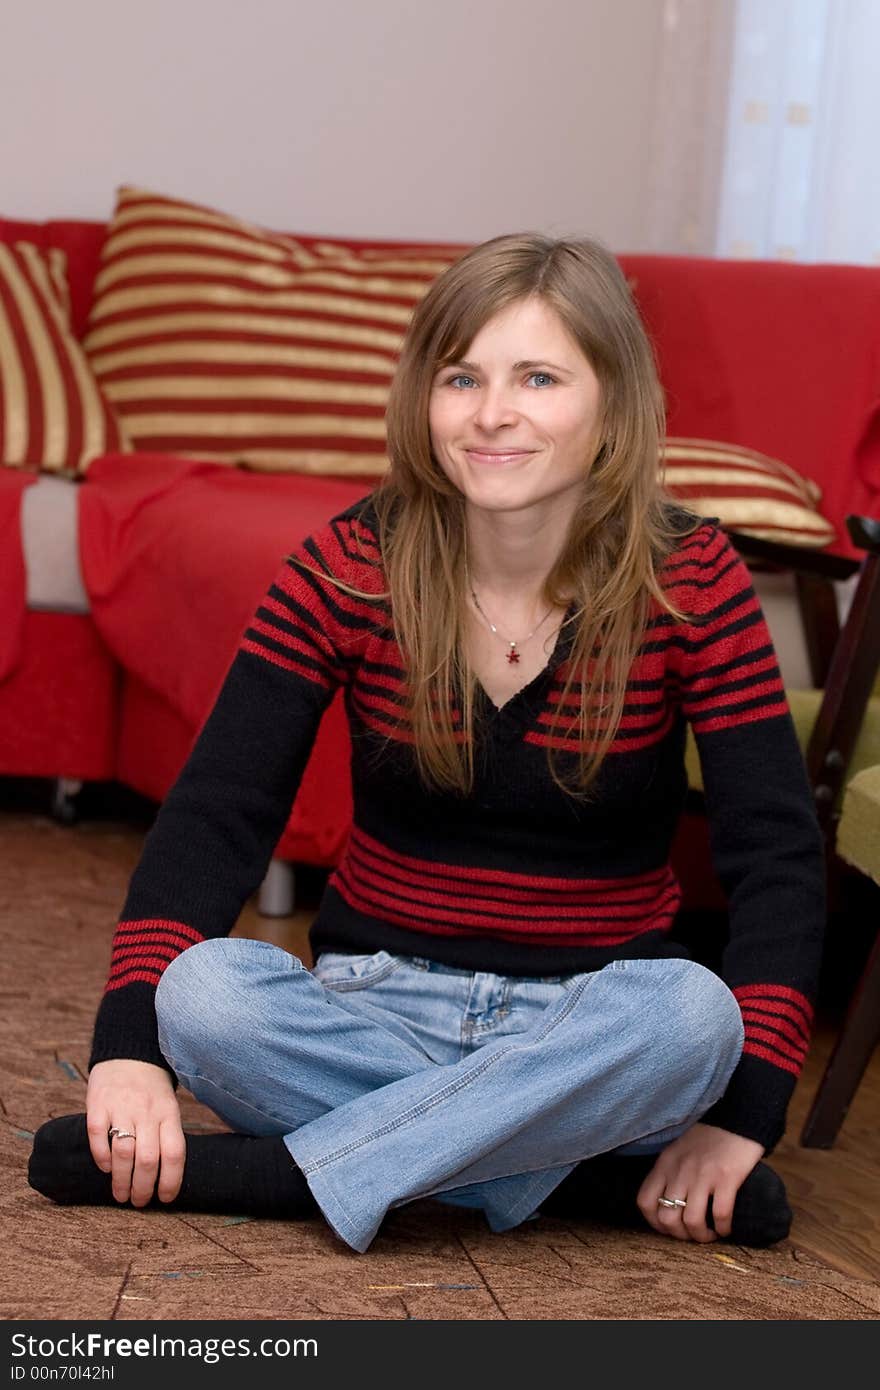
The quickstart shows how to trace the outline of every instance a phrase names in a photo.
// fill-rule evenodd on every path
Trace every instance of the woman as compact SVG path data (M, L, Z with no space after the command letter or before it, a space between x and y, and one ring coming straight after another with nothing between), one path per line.
M97 1016L85 1115L52 1120L36 1136L30 1182L56 1201L160 1203L294 1217L319 1212L354 1250L366 1250L387 1210L423 1196L483 1209L493 1230L507 1230L543 1210L635 1219L678 1239L767 1242L787 1233L790 1218L781 1181L760 1160L783 1133L786 1106L807 1047L824 912L824 859L812 803L768 632L744 566L718 527L673 505L657 479L663 413L652 353L617 262L595 242L522 235L497 238L473 250L437 280L414 315L392 388L387 420L391 471L381 487L306 540L282 567L246 632L209 720L147 839L117 930L109 982ZM354 824L344 859L330 879L311 936L314 971L271 944L227 937L283 829L324 708L344 685L353 747ZM669 936L681 897L668 855L687 787L683 763L686 720L699 743L717 869L729 897L731 931L720 980ZM174 1092L178 1079L237 1133L185 1137Z

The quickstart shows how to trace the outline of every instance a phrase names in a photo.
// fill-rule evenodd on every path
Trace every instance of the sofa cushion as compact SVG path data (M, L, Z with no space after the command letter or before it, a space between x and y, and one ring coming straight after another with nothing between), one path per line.
M245 465L257 470L374 477L385 470L384 411L397 353L412 311L438 273L462 254L463 247L356 243L271 233L216 211L133 188L122 188L104 246L85 346L96 375L119 412L136 449Z
M668 437L665 445L665 481L668 491L700 515L717 516L723 527L801 547L823 547L835 541L835 527L819 512L820 487L785 464L753 450L709 440Z
M70 327L70 303L65 272L65 254L57 249L44 250L29 242L18 241L10 244L0 243L0 353L3 409L0 413L0 462L3 466L33 468L70 476L84 473L92 459L110 450L117 451L127 448L127 439L93 375L86 358Z
M34 222L0 217L0 242L10 244L19 241L26 241L46 250L52 248L63 251L66 258L66 268L71 304L71 323L74 336L80 341L84 333L92 300L94 280L98 270L101 247L106 235L106 223L72 219L57 219L40 222Z
M853 775L846 786L837 836L836 849L840 857L880 884L880 763Z

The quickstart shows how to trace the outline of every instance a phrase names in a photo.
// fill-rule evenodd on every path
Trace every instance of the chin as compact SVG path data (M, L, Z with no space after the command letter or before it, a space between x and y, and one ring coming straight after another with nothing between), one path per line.
M496 492L491 493L473 490L465 493L466 501L482 510L499 513L514 512L520 512L540 505L545 499L526 494L518 494L511 492L505 495L500 495Z

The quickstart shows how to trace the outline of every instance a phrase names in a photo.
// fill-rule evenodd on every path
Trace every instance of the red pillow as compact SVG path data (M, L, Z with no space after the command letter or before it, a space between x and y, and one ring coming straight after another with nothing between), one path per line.
M814 481L804 478L787 465L754 450L709 440L667 437L665 449L665 480L666 490L700 515L717 517L723 527L801 547L821 548L835 541L835 527L818 511L821 490Z
M204 207L131 188L122 188L105 243L85 344L92 366L137 449L246 465L254 469L373 477L386 469L384 414L398 351L413 309L437 275L462 254L464 247L348 243L275 234Z
M86 472L90 460L106 452L125 450L129 442L96 381L85 356L70 329L70 305L63 251L42 249L30 243L0 244L0 465L29 468L72 476Z

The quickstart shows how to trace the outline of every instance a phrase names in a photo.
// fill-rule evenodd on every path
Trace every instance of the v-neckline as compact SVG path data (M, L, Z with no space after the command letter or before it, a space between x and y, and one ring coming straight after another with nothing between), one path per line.
M575 605L573 601L567 609L557 632L555 643L546 663L533 678L513 694L501 706L497 705L488 693L479 678L475 678L477 692L483 704L487 706L490 717L494 722L500 715L517 714L530 695L558 666L564 658L571 644L571 633L567 630Z

